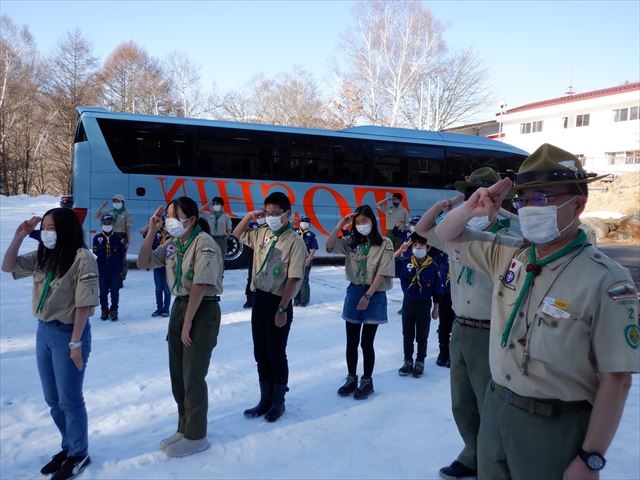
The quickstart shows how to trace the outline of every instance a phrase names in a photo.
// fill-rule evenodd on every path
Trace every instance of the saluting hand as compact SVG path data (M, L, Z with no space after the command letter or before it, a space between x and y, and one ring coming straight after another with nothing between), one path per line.
M33 216L30 220L26 220L19 224L14 236L24 238L30 234L40 222L41 222L42 218L38 216Z
M400 245L400 249L401 253L405 253L412 244L412 240L410 239Z
M156 210L149 220L149 230L153 233L157 232L162 226L162 217L165 211L164 207L160 206Z
M485 216L493 217L499 210L503 201L506 197L512 186L512 181L508 178L504 178L487 188L480 188L475 191L466 202L468 208L475 217L487 215Z
M436 203L441 211L448 211L452 209L455 205L463 201L464 201L464 194L459 194L449 199L440 200Z

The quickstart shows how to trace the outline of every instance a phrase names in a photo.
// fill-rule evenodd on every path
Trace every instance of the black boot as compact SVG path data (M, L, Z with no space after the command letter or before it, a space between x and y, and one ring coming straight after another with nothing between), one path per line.
M265 419L269 422L273 422L282 416L285 410L285 393L289 390L287 386L282 384L274 384L273 388L273 392L271 398L271 407L265 415Z
M450 358L449 355L449 345L447 344L440 344L439 354L437 358L436 363L438 366L448 367Z
M260 401L255 407L248 409L244 411L244 416L248 418L253 418L258 417L266 413L270 409L271 405L271 398L272 394L273 386L272 382L268 381L259 381L260 389Z

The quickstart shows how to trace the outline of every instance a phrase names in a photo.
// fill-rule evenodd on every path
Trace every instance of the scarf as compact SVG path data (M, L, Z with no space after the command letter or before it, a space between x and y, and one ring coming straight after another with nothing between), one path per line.
M36 310L36 314L42 311L51 292L50 290L50 286L54 276L54 270L49 270L46 275L44 284L43 289L40 296Z
M177 292L181 287L182 268L182 264L184 255L194 239L202 230L200 226L196 224L196 226L190 235L187 240L183 245L179 239L176 241L177 255L177 261L175 271L175 280L172 289Z
M217 232L218 228L218 223L220 216L224 213L221 211L219 212L214 212L215 221L214 228L215 232Z
M358 246L360 254L363 256L359 261L358 268L355 276L357 278L361 276L363 280L363 285L366 285L367 275L367 257L371 247L371 244L367 242L368 243L362 243Z
M419 291L422 294L422 285L420 281L420 277L422 272L430 266L432 262L432 258L430 256L426 256L422 264L420 264L418 260L415 256L411 256L411 263L414 267L414 275L410 283L409 288L413 287L414 285L418 285Z
M272 231L272 237L271 242L266 255L259 269L256 273L256 277L261 273L268 262L275 246L277 242L281 235L292 228L289 222L284 228L277 232Z

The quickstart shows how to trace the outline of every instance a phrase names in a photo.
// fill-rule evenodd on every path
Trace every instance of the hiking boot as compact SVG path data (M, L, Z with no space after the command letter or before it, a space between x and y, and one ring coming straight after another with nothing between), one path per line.
M253 302L249 300L248 300L243 304L243 308L245 309L249 309L252 308L253 304Z
M80 456L68 456L60 468L51 478L51 480L69 480L74 478L80 474L91 462L89 455L82 455Z
M205 450L209 447L209 443L206 437L195 440L184 438L166 447L164 451L167 456L176 458L188 456Z
M358 384L358 375L348 375L345 379L345 383L337 391L338 395L343 396L348 396L352 394L356 391Z
M440 469L439 473L442 478L446 480L475 480L477 472L463 465L463 464L456 460L451 463L451 465L444 467Z
M162 315L163 311L162 309L158 308L150 315L153 317L157 317Z
M413 368L413 364L412 360L404 360L404 363L402 367L398 370L398 374L401 376L407 376L412 373Z
M421 377L424 371L424 363L420 361L416 361L416 362L413 368L412 375L415 379Z
M271 406L264 416L265 420L269 422L275 422L279 418L280 418L285 411L285 402L284 398L287 391L289 390L287 386L283 384L274 384L271 399Z
M109 316L111 321L117 321L118 319L118 309L112 307L109 311Z
M67 458L68 454L67 450L62 450L53 456L50 462L43 466L40 472L44 475L48 475L57 472L62 466L64 462Z
M270 381L259 381L260 391L260 399L258 403L255 407L248 409L244 411L244 416L247 418L253 418L258 417L268 412L271 407L271 401L273 390L273 383Z
M440 353L437 358L436 363L437 366L446 367L449 360L446 356L441 353Z
M184 438L184 434L179 432L175 432L172 436L162 439L159 444L159 448L164 451L167 447L176 443Z
M372 380L371 378L362 377L359 385L357 389L354 393L354 399L358 400L367 398L374 392Z
M102 308L101 310L101 314L100 319L103 320L107 320L109 317L109 309L107 308Z

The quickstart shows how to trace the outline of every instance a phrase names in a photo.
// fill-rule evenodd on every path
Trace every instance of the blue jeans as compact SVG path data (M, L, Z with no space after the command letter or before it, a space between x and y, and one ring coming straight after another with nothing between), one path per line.
M83 395L83 383L85 371L91 347L91 337L90 326L88 321L81 338L84 367L82 371L78 370L70 357L69 345L73 327L55 320L47 322L39 321L36 340L36 349L37 365L45 399L50 409L50 413L62 437L61 448L67 450L69 455L85 455L88 451L88 424L87 413Z
M111 295L111 308L117 311L119 306L119 291L122 286L122 280L119 271L110 271L106 269L99 270L99 290L100 304L102 309L109 309L109 292Z
M153 269L153 271L155 288L156 304L158 310L162 312L163 311L169 313L171 298L171 292L166 279L166 267L161 267Z

